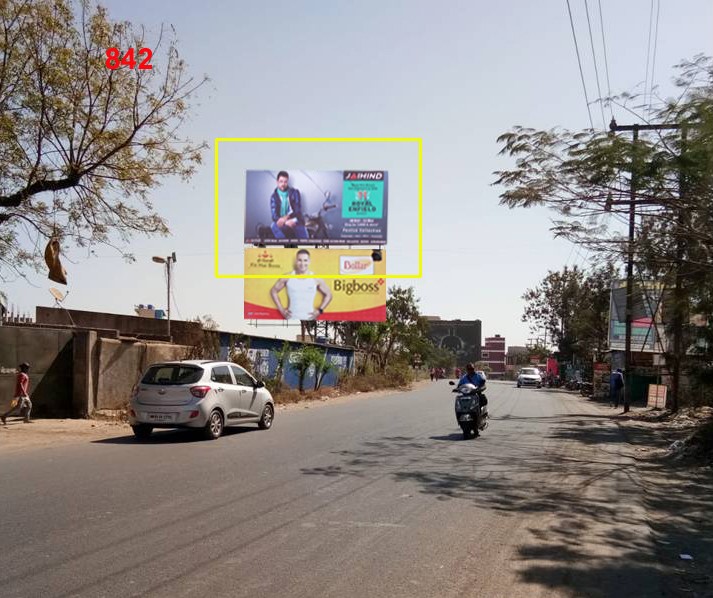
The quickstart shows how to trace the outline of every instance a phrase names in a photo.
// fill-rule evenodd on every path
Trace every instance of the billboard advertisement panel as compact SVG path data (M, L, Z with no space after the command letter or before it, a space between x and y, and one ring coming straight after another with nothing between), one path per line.
M662 352L661 348L663 333L660 302L662 290L662 285L649 281L645 286L638 283L633 286L632 307L632 326L631 347L633 352ZM612 284L610 307L609 338L609 350L625 351L626 309L626 280L619 280Z
M360 245L382 245L387 243L388 171L367 171L247 170L246 178L245 244L281 245L288 244Z
M385 321L386 317L386 275L385 250L381 252L383 260L374 262L371 250L329 249L294 249L266 247L266 248L245 248L245 274L274 274L275 278L245 279L244 319L272 320ZM281 275L318 275L381 274L385 278L373 279L360 279L280 278Z

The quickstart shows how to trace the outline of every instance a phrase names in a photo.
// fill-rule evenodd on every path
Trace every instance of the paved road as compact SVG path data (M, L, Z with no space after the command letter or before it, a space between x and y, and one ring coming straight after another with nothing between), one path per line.
M463 441L455 424L449 388L443 380L394 396L360 399L279 413L272 431L246 429L209 443L183 433L161 432L148 444L137 444L129 437L0 456L0 597L143 596L419 597L424 596L661 596L648 527L644 523L633 464L620 453L623 437L604 409L566 392L515 388L512 384L490 383L491 425L480 438Z

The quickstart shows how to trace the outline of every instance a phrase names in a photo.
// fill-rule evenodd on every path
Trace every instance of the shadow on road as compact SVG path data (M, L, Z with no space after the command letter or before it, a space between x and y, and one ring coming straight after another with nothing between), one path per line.
M691 588L704 589L712 572L713 540L712 475L703 482L699 473L683 470L664 458L642 460L641 455L661 447L661 433L643 426L633 426L625 418L617 425L613 416L607 415L564 415L532 418L503 416L481 438L463 442L460 435L386 438L363 442L358 449L337 451L333 466L302 470L307 475L374 477L386 476L398 482L416 486L417 491L443 501L460 501L509 516L530 515L524 541L519 543L517 568L523 581L547 588L557 588L577 596L691 596ZM682 562L678 554L695 552L694 562Z
M463 441L463 433L452 433L445 436L431 436L430 439L440 441Z
M154 430L149 438L140 440L136 438L133 434L91 441L95 444L117 444L121 445L130 444L141 444L145 445L158 444L179 444L197 442L211 442L203 437L200 430L172 429L166 430ZM226 427L221 438L235 436L255 431L257 431L257 428L238 427ZM216 441L220 442L220 438Z

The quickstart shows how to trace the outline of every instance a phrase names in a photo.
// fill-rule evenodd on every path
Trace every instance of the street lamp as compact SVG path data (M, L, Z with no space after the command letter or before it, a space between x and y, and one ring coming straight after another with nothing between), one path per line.
M171 276L171 265L176 263L176 255L173 251L171 255L165 258L157 256L152 256L152 261L156 263L164 264L166 265L167 279L167 333L170 342L171 331L170 330L170 310Z

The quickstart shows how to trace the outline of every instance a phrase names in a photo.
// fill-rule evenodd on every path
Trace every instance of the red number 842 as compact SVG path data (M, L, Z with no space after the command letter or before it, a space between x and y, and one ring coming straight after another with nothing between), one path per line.
M105 64L108 69L115 70L122 66L126 66L133 70L136 66L136 62L133 48L129 48L127 52L120 58L121 54L117 47L107 48L105 53L107 57ZM152 55L152 50L148 48L139 48L138 53L139 57L146 55L140 63L138 68L141 70L149 70L153 68L150 62Z

